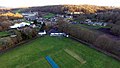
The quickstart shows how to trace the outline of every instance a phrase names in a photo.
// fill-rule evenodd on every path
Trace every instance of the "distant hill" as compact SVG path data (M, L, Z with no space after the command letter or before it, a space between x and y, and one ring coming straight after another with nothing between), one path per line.
M7 9L7 7L1 6L0 5L0 9Z
M47 12L60 14L64 14L66 12L81 12L87 14L100 12L104 12L112 11L115 9L116 9L115 11L117 10L118 11L119 9L118 7L117 9L116 8L117 7L103 6L89 5L50 5L48 6L37 6L33 7L21 8L17 8L11 9L15 11L19 10L21 12L30 12L28 11L35 12Z
M11 10L11 8L3 7L5 6L0 6L0 13L4 13L7 12Z
M46 12L59 13L64 13L65 11L74 12L78 12L89 13L93 13L97 12L106 11L113 9L113 7L103 6L89 5L51 5L49 6L42 6L30 7L26 9L27 8L22 8L25 9L21 11L24 12L33 11L42 12ZM18 9L18 8L17 7L17 9ZM15 10L15 9L14 8L14 10Z

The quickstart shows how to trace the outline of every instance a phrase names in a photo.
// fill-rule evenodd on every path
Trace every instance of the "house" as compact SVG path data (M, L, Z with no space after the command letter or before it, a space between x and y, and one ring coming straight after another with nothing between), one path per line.
M55 33L59 33L58 28L54 27L56 28L51 28L53 29L49 30L48 34Z
M90 19L86 19L85 22L89 23L92 22Z
M23 13L21 14L25 17L29 17L38 15L38 12L30 12L28 13Z
M63 36L68 37L70 36L64 33L59 32L57 28L55 28L57 27L53 28L48 32L50 36Z
M36 16L29 16L24 18L27 20L32 21L38 19L38 17Z
M38 12L29 12L27 13L22 13L22 15L23 15L25 19L30 20L34 20L38 19L37 14L38 16Z
M77 24L79 22L71 22L71 24Z
M66 34L64 33L50 33L50 36L66 36Z
M86 19L85 24L89 25L98 26L107 26L107 23L103 22L93 22L89 19Z
M107 26L107 23L103 23L103 26Z
M12 21L16 22L23 22L25 20L23 19L19 19L15 20Z
M45 32L40 32L38 33L41 37L42 36L47 34L45 30L43 31Z
M73 14L85 14L82 12L73 12Z
M69 15L76 14L85 14L82 12L73 12L65 11L65 13Z

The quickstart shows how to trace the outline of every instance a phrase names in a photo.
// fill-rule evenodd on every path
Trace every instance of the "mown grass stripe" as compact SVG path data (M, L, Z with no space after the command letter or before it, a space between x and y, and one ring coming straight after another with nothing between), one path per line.
M71 51L67 49L64 49L64 51L73 57L77 60L81 62L83 64L87 62L79 56L74 52Z

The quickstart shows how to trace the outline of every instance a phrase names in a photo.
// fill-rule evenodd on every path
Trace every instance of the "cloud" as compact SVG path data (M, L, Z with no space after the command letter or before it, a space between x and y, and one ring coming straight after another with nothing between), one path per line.
M0 0L0 6L13 7L18 7L31 6L38 6L49 5L53 5L66 4L78 4L76 5L81 4L86 4L97 5L110 6L120 6L119 2L120 4L120 0Z

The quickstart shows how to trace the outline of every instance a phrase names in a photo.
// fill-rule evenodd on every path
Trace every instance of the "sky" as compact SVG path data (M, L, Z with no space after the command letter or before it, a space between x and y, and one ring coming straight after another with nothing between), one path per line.
M120 7L120 0L0 0L0 6L10 7L15 8L19 7L23 7L38 6L53 5L70 4L74 4L76 5L85 4L95 5L104 6L115 6Z

